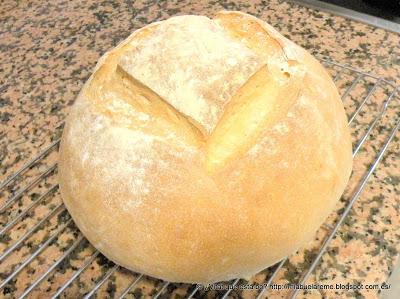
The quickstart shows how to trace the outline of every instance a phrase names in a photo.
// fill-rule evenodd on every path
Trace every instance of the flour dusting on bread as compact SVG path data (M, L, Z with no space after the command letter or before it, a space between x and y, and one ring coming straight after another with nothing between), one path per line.
M132 40L128 51L121 56L119 64L130 75L152 89L177 110L195 121L206 135L211 134L224 110L225 106L236 92L265 61L250 49L245 46L225 33L223 28L214 21L206 17L200 16L183 16L169 19L159 24L150 37L144 40Z

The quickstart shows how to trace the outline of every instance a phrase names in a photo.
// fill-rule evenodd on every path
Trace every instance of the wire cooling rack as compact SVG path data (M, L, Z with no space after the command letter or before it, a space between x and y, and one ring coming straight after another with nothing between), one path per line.
M239 291L233 287L247 281L239 279L224 283L225 289L217 291L208 291L198 285L169 283L126 270L109 261L90 245L75 226L60 198L56 179L57 167L57 151L60 139L56 136L53 142L34 158L0 184L0 219L2 226L0 230L0 288L3 296L7 298L96 298L136 298L140 297L167 298L174 296L178 298L225 298L234 297L259 298L270 297L270 287L279 273L285 268L288 258L263 271L263 277L256 282L265 286L260 290ZM342 97L348 117L353 139L353 157L363 156L369 166L361 171L353 172L348 189L341 201L343 206L331 215L324 226L327 232L317 248L317 253L295 283L301 284L305 282L317 267L335 235L373 174L399 129L399 87L384 79L332 61L320 59L333 77ZM293 290L284 295L289 298L295 298L299 291ZM375 143L373 152L368 150L368 143Z

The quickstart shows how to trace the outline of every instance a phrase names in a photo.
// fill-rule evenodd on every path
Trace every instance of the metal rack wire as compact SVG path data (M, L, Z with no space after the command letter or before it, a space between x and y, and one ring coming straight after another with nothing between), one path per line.
M200 286L184 284L172 284L127 271L107 260L85 240L73 223L60 198L55 175L57 171L56 154L60 139L55 139L51 144L16 172L0 183L0 194L3 199L0 206L0 217L2 225L0 232L0 287L5 297L16 298L36 297L42 297L56 298L76 296L86 298L102 297L106 283L110 287L110 280L114 279L107 297L124 298L146 288L145 281L150 281L150 285L154 286L153 291L147 294L155 298L168 297L174 291L188 298L202 297L206 293ZM356 123L357 131L353 154L355 158L389 110L394 120L394 124L382 143L378 154L372 159L369 167L357 183L347 201L343 211L331 227L310 266L301 276L298 283L305 283L310 275L316 268L329 245L383 157L399 128L400 124L398 104L400 87L384 79L332 61L321 59L334 78L342 95L348 113L350 126ZM265 287L253 296L260 299L268 294L269 287L284 266L288 258L266 270ZM241 279L229 282L230 288L214 296L227 299L235 291L233 287L239 284ZM56 243L64 249L55 257L45 252ZM19 285L15 282L21 273L30 279L28 285ZM371 120L365 117L361 117L367 124L359 120L361 113L368 108L373 116ZM94 268L95 277L79 279L88 269ZM36 264L39 270L35 273L29 265L41 257L42 265ZM365 95L351 94L359 85L364 86ZM46 232L39 244L32 236ZM43 216L36 217L33 212L41 208ZM299 290L289 293L288 298L295 298ZM63 235L70 236L66 242L60 240ZM355 105L346 105L348 98L353 101ZM60 279L50 280L59 273ZM82 281L90 281L86 286L82 286ZM83 257L79 256L82 252L87 254ZM74 290L68 293L71 288L77 285ZM96 262L99 269L93 267ZM13 257L13 262L6 262ZM28 247L30 252L23 251Z

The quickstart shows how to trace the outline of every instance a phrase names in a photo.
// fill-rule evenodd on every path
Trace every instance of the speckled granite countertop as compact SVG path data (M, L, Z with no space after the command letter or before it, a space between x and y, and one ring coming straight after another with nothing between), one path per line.
M239 10L253 14L270 23L283 34L318 56L348 64L400 84L400 36L377 28L282 1L195 1L133 1L52 1L45 4L40 1L6 1L0 2L0 182L8 177L42 149L60 136L63 121L71 104L101 55L126 37L134 30L154 21L182 14L200 14L211 15L220 9ZM400 247L399 132L387 152L316 269L306 282L333 283L355 283L372 284L386 281L399 255ZM62 202L57 190L42 200L40 196L57 181L53 171L47 178L9 206L0 216L3 225L18 215L31 203L41 199L22 220L0 238L0 252L4 252L50 211L55 208L54 216L33 234L26 238L23 245L0 261L0 275L2 282L24 260L33 254L47 238L69 219L67 213L57 206ZM274 283L296 282L315 256L324 238L375 157L398 117L399 98L395 96L387 112L377 125L355 159L354 173L347 190L336 211L318 232L315 240L290 258L275 278ZM39 277L63 254L80 234L71 224L64 232L1 290L1 297L14 298ZM94 250L86 241L82 241L65 261L61 262L56 272L46 277L30 295L34 298L47 298L67 281L75 271L85 263ZM100 255L61 295L65 298L77 298L88 292L113 265ZM373 95L351 125L355 145L361 137L390 91L386 85ZM97 298L116 297L138 276L122 269L117 269L97 292ZM58 159L55 150L21 178L1 191L1 204ZM379 290L364 290L359 291L329 290L300 293L299 297L316 298L377 298ZM364 77L344 100L348 116L352 115L373 82ZM128 295L138 298L156 294L165 285L162 281L143 277ZM194 286L169 284L161 296L179 298L193 290ZM336 81L341 93L352 82L354 74L345 73ZM256 291L235 291L230 293L231 298L253 298ZM280 298L286 296L286 291L268 290L268 298ZM264 282L270 271L266 270L252 278L252 282ZM211 298L221 296L222 292L199 292L195 296ZM337 70L331 68L333 77Z

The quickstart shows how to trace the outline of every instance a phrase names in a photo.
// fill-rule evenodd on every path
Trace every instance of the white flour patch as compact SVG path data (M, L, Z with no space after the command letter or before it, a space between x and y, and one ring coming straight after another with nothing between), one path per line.
M295 118L295 114L293 112L289 111L287 114L287 117L291 118Z
M282 161L279 163L279 167L284 168L288 168L289 167L289 163L286 161Z
M130 41L130 50L122 54L117 64L133 77L150 88L181 113L192 118L203 127L204 132L210 133L214 130L225 106L237 91L264 62L256 53L238 41L228 35L222 27L214 21L206 17L200 16L181 16L171 18L160 23L154 30L149 38Z
M266 136L259 142L252 147L248 152L248 154L252 157L256 157L260 155L261 153L271 155L273 155L277 153L277 146L275 142L271 137L267 136Z
M282 122L279 123L278 122L275 126L274 125L272 129L283 135L289 132L290 130L287 124Z

